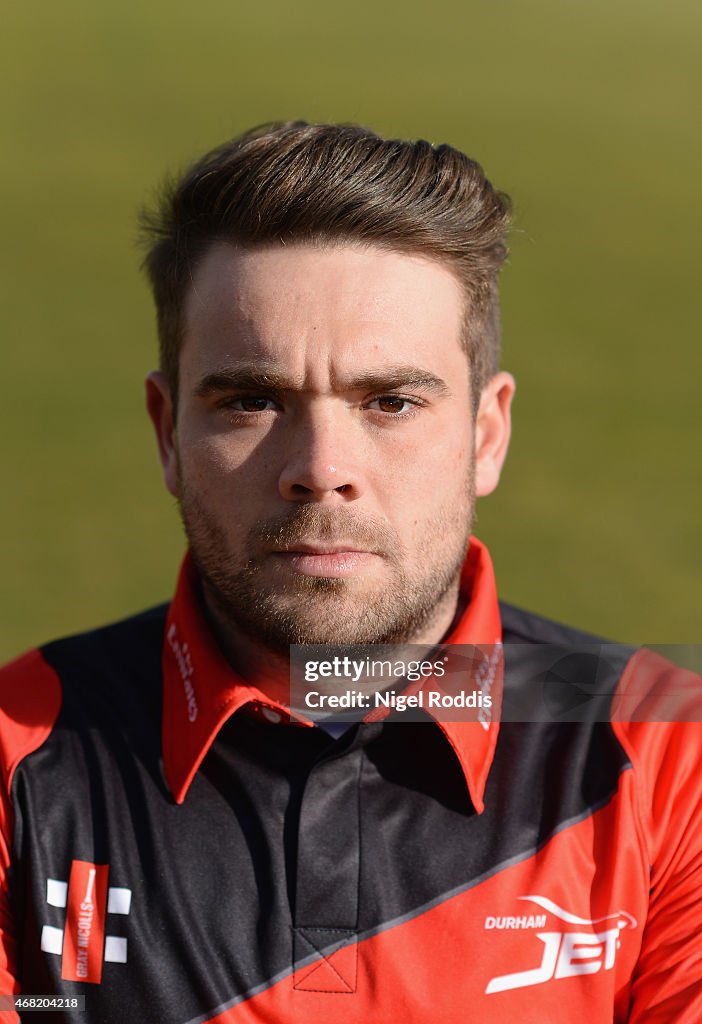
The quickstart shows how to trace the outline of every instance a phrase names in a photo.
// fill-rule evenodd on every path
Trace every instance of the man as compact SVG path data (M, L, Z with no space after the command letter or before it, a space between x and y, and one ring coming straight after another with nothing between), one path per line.
M695 694L696 679L646 652L588 646L584 636L498 603L488 553L470 534L476 498L496 488L507 449L514 381L500 370L497 278L504 255L509 202L488 183L478 165L449 147L384 140L360 128L292 123L258 129L207 155L166 193L160 210L147 220L150 244L146 262L158 313L162 368L147 378L147 398L168 489L179 501L189 546L173 603L115 625L49 645L9 665L3 676L3 991L61 995L64 1019L90 1021L507 1021L698 1021L702 1014L700 735L695 723L638 721L630 711L643 694L651 718L663 690ZM418 722L369 713L345 730L316 721L290 697L289 650L295 644L417 644L427 651L476 650L483 713L458 722L421 709ZM557 720L499 721L502 642L505 710L531 706L535 678L555 697ZM560 714L585 693L590 714ZM551 674L533 668L549 644Z

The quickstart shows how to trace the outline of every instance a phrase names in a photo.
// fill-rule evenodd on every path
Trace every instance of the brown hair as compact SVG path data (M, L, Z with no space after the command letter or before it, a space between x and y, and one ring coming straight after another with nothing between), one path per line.
M464 342L471 367L474 410L483 385L498 370L500 345L498 274L506 256L505 237L510 218L510 198L494 189L478 164L451 146L385 139L362 127L351 125L309 124L299 121L264 125L243 134L208 153L177 180L167 182L157 207L142 214L143 235L148 248L145 264L156 302L161 364L176 400L184 299L199 261L218 239L245 246L279 243L323 244L348 241L375 245L386 249L435 259L454 271L467 298Z

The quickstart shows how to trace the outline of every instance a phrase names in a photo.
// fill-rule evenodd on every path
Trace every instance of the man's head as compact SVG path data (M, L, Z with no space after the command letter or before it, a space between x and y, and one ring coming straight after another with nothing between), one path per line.
M149 244L145 264L156 301L161 363L177 402L179 354L183 338L183 309L196 268L217 239L243 246L357 243L432 259L452 270L464 291L465 309L462 338L471 364L474 406L484 383L499 369L500 326L497 278L506 256L505 236L510 216L509 197L493 188L479 165L451 146L387 139L359 126L294 123L266 125L241 135L205 155L180 178L166 185L159 208L143 216L145 236Z
M148 379L149 410L156 427L167 486L177 496L210 611L223 634L237 634L281 652L291 643L344 643L436 640L446 631L455 611L460 567L468 544L475 496L495 488L509 437L510 376L496 373L499 342L496 277L503 259L507 201L492 189L477 165L449 147L386 141L358 128L293 124L253 133L208 155L168 194L147 261L157 301L163 369Z

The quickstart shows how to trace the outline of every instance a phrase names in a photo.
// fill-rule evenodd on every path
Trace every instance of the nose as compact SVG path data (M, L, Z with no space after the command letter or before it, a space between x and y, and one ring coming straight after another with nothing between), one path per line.
M363 490L361 469L362 441L346 411L326 407L310 409L300 416L298 422L289 426L289 443L285 464L279 478L279 490L282 497L289 501L306 502L348 502L359 498Z

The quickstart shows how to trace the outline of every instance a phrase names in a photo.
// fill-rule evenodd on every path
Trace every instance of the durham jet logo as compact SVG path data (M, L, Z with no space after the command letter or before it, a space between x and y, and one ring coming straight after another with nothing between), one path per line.
M488 983L485 992L489 994L541 984L551 980L598 972L602 969L609 970L614 966L617 951L620 946L620 933L627 927L635 928L638 924L632 915L622 910L593 920L580 917L560 907L548 898L538 895L529 895L518 898L533 903L570 925L585 927L608 924L595 931L537 931L534 936L543 944L541 964L533 968L492 978ZM487 918L485 927L544 927L547 915L533 915L527 918Z

